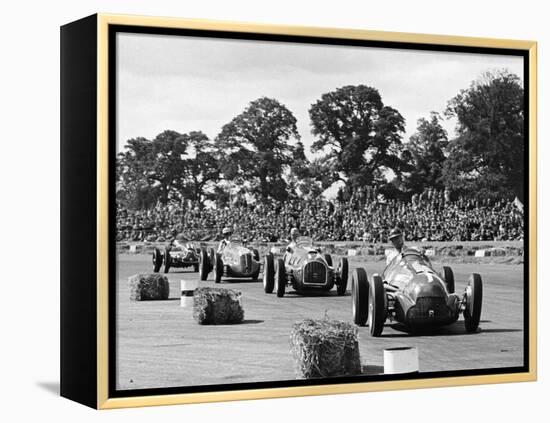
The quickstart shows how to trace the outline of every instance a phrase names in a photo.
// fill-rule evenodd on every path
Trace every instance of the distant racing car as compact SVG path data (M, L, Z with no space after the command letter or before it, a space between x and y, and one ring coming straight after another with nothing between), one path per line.
M319 248L315 246L312 238L303 236L297 239L295 248L288 249L282 258L275 258L271 252L264 257L264 272L263 277L264 291L269 294L275 290L278 297L283 297L287 286L291 287L297 292L303 294L310 292L329 291L336 285L338 295L344 295L347 289L348 273L348 262L345 257L340 259L337 266L333 266L331 254L322 254Z
M366 271L362 268L357 268L352 275L352 313L355 324L363 326L368 322L372 336L381 336L386 319L401 323L412 330L423 327L448 325L457 321L461 313L464 317L466 332L474 332L478 329L481 313L483 289L481 276L476 273L471 273L467 286L462 294L456 294L454 276L451 268L444 265L442 274L437 273L433 268L428 258L417 249L408 248L401 253L397 253L389 262L381 275L375 273L369 281Z
M233 278L250 278L257 281L261 268L259 253L256 248L249 248L243 240L237 236L233 236L228 244L221 253L217 253L211 247L208 251L206 248L201 249L199 271L201 280L206 280L210 272L214 272L214 277L215 283L220 283L222 278L232 277Z
M158 247L154 249L152 258L154 270L155 273L159 272L164 263L164 273L168 273L171 267L181 268L192 267L195 272L199 272L199 257L200 249L191 242L187 242L176 239L168 244L162 252Z

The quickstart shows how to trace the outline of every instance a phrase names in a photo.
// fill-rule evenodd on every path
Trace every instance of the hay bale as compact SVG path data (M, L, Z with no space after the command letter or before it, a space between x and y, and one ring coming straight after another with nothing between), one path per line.
M210 288L206 287L196 289L194 293L193 312L194 319L200 324L228 324L241 323L244 318L244 310L242 306L242 296L241 292L224 288Z
M349 323L335 320L319 320L308 319L294 323L290 337L296 368L296 374L298 378L313 378L351 375L361 374L361 366L357 333L357 328Z
M128 280L130 291L130 300L137 301L160 300L166 300L169 296L169 284L168 280L164 275L158 274L138 274L131 276Z

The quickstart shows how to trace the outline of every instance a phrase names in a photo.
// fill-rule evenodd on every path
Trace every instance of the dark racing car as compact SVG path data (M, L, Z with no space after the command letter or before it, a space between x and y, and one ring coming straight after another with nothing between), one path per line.
M155 273L159 272L164 263L164 273L168 273L171 267L175 267L180 268L193 267L194 272L199 272L199 258L200 248L196 247L193 243L175 239L167 245L163 252L158 248L155 248L153 252L153 264Z
M216 252L211 248L208 251L204 248L201 250L199 272L201 280L206 280L210 272L214 272L214 279L215 283L220 283L222 278L250 278L254 281L258 279L261 268L260 257L257 248L250 248L244 240L237 236L233 236L227 246L220 253Z
M482 280L480 274L471 273L467 286L462 294L455 294L454 276L451 267L444 266L442 274L437 273L433 268L428 258L417 249L409 248L395 255L389 262L381 275L375 273L369 281L365 269L357 268L352 275L352 311L354 322L361 326L369 323L371 336L381 336L386 319L404 324L410 330L451 324L457 321L461 313L464 317L466 332L476 332L480 321L482 301Z
M264 273L263 277L264 289L265 293L271 293L275 290L278 297L283 297L287 286L291 287L300 294L306 294L310 292L330 291L336 285L338 295L344 295L347 289L348 271L348 263L346 257L339 260L337 267L333 266L331 254L322 254L310 237L299 237L296 242L296 246L288 249L282 258L276 258L269 252L264 258Z

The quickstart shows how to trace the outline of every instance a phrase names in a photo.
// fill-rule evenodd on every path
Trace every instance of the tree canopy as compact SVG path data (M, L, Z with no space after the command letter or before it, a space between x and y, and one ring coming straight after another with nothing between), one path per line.
M382 99L377 89L364 85L343 87L322 95L320 99L312 105L309 111L313 134L319 138L312 144L312 151L322 153L326 163L330 163L334 183L337 179L344 181L352 187L386 183L386 173L389 169L397 174L402 172L404 164L400 156L402 148L401 138L404 131L404 117L395 109L382 103Z
M498 71L486 73L449 101L446 111L447 117L455 117L458 121L456 129L457 137L450 141L448 149L449 153L443 171L443 182L457 191L479 196L488 197L502 196L507 197L517 196L523 201L524 167L524 90L519 77L506 71Z
M404 184L407 191L411 193L420 193L427 188L444 189L444 184L442 178L443 167L446 157L444 152L448 144L448 138L447 133L440 123L442 119L438 113L432 112L429 118L420 118L417 123L417 130L410 138L406 146L404 153L404 157L410 164L410 171L404 179Z
M284 177L294 163L296 158L301 161L306 159L300 156L303 152L303 146L299 143L300 137L296 124L296 119L290 110L274 99L263 97L251 102L245 110L224 126L216 139L216 145L220 156L222 173L227 180L247 184L249 194L265 201L269 198L283 201L288 195L288 184Z

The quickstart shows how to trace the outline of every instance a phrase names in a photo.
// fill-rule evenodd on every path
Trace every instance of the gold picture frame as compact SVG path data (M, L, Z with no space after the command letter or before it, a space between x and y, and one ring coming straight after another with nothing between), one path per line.
M189 19L97 14L90 25L96 29L96 107L96 170L93 176L96 185L95 198L95 222L91 223L97 232L94 255L96 311L89 319L96 319L95 334L96 351L90 359L89 365L96 369L96 386L81 397L71 390L87 390L67 382L63 389L63 377L69 378L74 369L68 365L64 377L62 372L62 395L99 409L257 399L409 389L515 382L535 381L537 377L537 267L536 263L537 237L537 42L526 41L393 32L372 31L359 29L342 29L244 23ZM529 182L528 223L529 279L526 285L528 289L528 315L529 319L528 358L529 368L526 372L419 379L413 379L331 384L222 391L117 397L109 397L109 265L109 183L109 106L109 59L109 28L113 26L127 26L145 28L189 29L289 36L420 44L446 46L521 50L528 54L529 111L528 115L529 145L528 174ZM95 391L95 402L91 397L91 391ZM69 312L65 311L67 319L71 318ZM67 243L64 248L69 249L71 244ZM75 342L67 337L67 343Z

